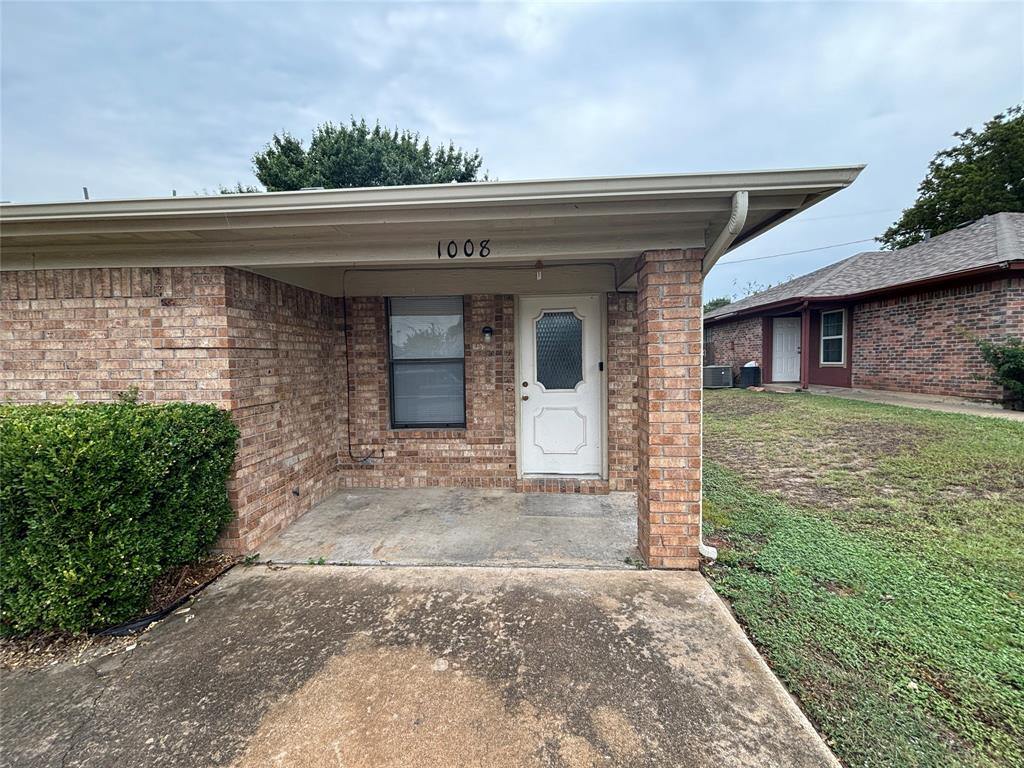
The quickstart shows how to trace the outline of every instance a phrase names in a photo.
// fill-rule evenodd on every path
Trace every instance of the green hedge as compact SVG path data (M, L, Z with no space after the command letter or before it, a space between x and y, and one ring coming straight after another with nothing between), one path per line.
M979 345L985 360L994 371L990 378L995 383L1004 387L1007 392L1007 402L1012 405L1020 406L1024 404L1024 340L1017 338L1010 338L1002 343L980 341Z
M238 431L229 414L212 406L180 403L153 406L121 401L113 404L0 405L0 632L9 635L39 630L83 631L128 620L144 612L153 583L165 569L197 559L208 551L232 515L225 484L235 456Z

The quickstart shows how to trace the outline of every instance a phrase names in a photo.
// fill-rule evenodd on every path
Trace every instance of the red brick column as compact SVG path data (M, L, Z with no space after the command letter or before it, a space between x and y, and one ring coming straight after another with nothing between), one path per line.
M701 249L648 251L640 256L638 276L639 401L638 544L643 558L651 568L697 568L699 561L701 505L701 352L702 335L701 308Z

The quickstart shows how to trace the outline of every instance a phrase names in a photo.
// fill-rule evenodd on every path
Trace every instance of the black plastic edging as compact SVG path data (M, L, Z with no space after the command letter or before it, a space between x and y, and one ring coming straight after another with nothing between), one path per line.
M124 636L133 634L145 628L151 624L164 618L195 596L234 567L238 563L231 563L211 578L183 595L170 605L156 612L113 626L105 628L94 633L99 636Z

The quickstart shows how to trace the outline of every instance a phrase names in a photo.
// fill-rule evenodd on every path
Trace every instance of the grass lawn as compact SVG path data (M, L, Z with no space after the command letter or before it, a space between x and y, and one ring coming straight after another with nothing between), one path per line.
M716 590L728 599L751 637L845 764L852 766L1024 766L1024 423L874 404L821 396L721 390L705 392L705 538L719 547L719 561L707 570Z

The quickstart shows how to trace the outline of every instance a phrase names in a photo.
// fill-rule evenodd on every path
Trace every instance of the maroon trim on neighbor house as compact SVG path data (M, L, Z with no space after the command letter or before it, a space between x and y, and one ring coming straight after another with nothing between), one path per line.
M808 371L807 383L827 386L850 387L852 382L852 335L853 313L851 306L844 305L815 308L809 309L809 344L801 349L807 349L807 354L803 355ZM821 313L835 310L845 310L844 340L844 361L842 365L821 365Z
M800 309L801 329L800 358L800 372L799 379L801 388L808 388L810 378L809 367L809 356L808 351L811 345L810 338L810 334L809 311L807 306L807 302L804 302Z
M894 328L872 325L872 342L862 333L855 334L855 327L868 304L900 301L920 294L960 289L990 281L1013 280L1024 271L1024 261L1015 261L909 282L875 291L863 291L836 297L814 297L792 298L743 309L734 313L705 320L703 328L712 348L721 347L721 340L739 338L741 331L752 336L752 344L760 349L763 382L774 383L773 360L773 321L776 317L800 315L801 320L799 385L805 388L812 385L849 387L860 386L930 392L938 394L999 399L1000 391L991 384L967 383L962 375L943 370L937 361L947 359L951 353L945 346L922 346L918 339L911 353L894 352L905 366L909 354L921 359L933 360L932 369L927 373L923 370L914 374L923 381L910 382L906 376L899 377L900 385L894 384L896 366L889 362L880 373L870 368L870 361L879 355L878 334L887 334L888 343L900 349L922 331L915 326ZM820 360L820 333L821 311L846 308L846 347L843 366L821 365ZM965 352L972 376L980 382L984 379L983 365L972 355ZM724 360L717 350L715 364L743 365L738 357ZM746 325L760 317L761 322L751 327ZM944 382L948 379L960 382L955 386ZM869 355L867 347L874 349Z
M984 339L995 340L1024 335L1024 270L1016 268L983 278L902 293L850 303L829 302L809 303L810 321L806 338L801 331L802 345L809 355L804 383L848 386L997 401L1006 397L1003 389L990 381L990 371L974 341ZM742 317L704 327L715 364L741 365L751 359L760 359L765 382L773 382L773 325L777 317L798 316L799 308L790 306L787 311ZM821 366L820 361L820 312L841 308L847 309L845 367ZM750 340L744 348L742 339Z
M771 317L782 316L798 311L805 298L790 298L785 300L743 309L729 315L717 316L713 318L706 318L703 322L706 327L726 322L730 322L742 319L749 316L768 313Z
M819 306L813 306L806 303L800 310L801 327L799 384L802 389L812 385L820 385L850 387L852 380L852 310L850 306L830 304ZM820 333L822 312L832 311L846 309L844 361L843 365L822 365L820 361ZM762 368L763 380L770 383L774 381L772 374L773 347L774 337L772 324L777 317L793 317L793 312L787 314L766 316L763 318L762 343Z
M809 303L836 303L845 304L856 301L879 299L911 292L924 288L940 286L989 277L1001 278L1009 271L1024 271L1024 261L1017 260L996 265L992 265L899 284L876 290L864 291L832 296L808 296L794 297L774 302L744 308L730 314L707 318L703 321L705 326L736 320L748 316L766 313L783 314L797 310L803 305Z
M762 338L761 342L762 350L762 358L761 362L762 374L762 383L768 383L772 381L772 335L773 331L772 324L773 318L769 316L762 317Z

